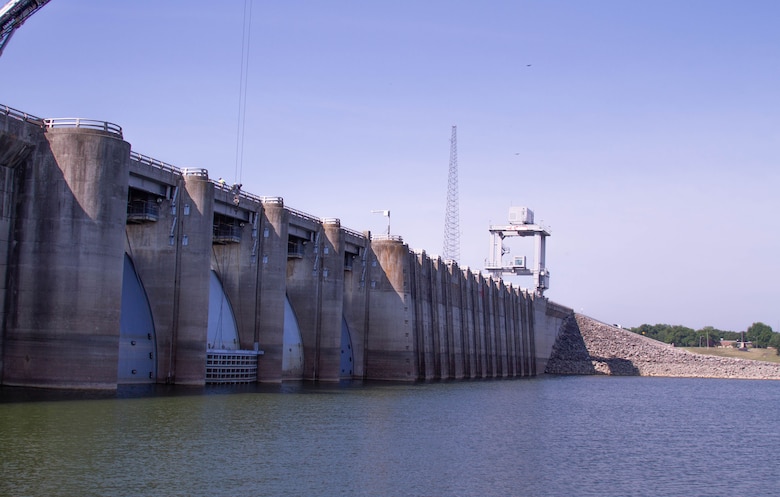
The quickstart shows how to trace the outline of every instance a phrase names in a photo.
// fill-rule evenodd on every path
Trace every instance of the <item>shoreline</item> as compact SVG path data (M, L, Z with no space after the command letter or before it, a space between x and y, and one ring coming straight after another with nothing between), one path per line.
M545 373L564 375L598 375L671 377L780 380L780 364L755 360L714 356L694 353L596 320L580 314L576 314L565 322L555 342Z

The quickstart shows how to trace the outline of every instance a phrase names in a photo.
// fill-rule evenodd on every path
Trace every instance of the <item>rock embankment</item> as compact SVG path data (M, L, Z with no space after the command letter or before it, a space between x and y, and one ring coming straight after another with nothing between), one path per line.
M578 374L721 378L758 379L780 379L780 364L733 358L726 358L697 354L600 322L576 313L566 321L557 339L545 372L551 374L578 375Z

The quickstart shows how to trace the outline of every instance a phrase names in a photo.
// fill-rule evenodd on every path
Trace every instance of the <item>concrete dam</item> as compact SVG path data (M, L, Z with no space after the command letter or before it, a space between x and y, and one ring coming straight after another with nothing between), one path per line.
M543 372L560 329L572 310L543 297L408 247L400 237L355 231L342 226L339 219L319 218L285 205L282 197L261 197L211 179L205 169L182 169L135 152L116 124L82 119L43 119L0 105L0 298L3 304L0 349L0 385L63 388L115 389L122 384L161 383L192 385L299 380L335 381L354 379L411 381L532 376Z

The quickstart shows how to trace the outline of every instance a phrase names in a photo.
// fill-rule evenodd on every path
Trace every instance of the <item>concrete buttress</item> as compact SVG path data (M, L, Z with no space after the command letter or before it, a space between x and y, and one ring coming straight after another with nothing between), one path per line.
M282 366L284 318L284 311L286 295L286 277L287 267L289 211L280 203L263 203L264 213L260 237L261 248L259 262L260 285L258 295L258 314L257 333L260 346L264 353L258 362L258 381L275 383L282 381Z
M399 240L372 240L373 258L370 269L370 286L369 323L366 352L366 378L371 379L379 379L413 381L418 379L415 339L413 331L414 315L414 306L410 299L409 276L409 248Z
M180 219L179 254L175 324L173 341L174 371L173 381L178 384L193 385L205 384L205 375L206 339L208 327L209 282L213 232L213 206L214 190L206 172L200 169L184 174L184 188L187 194L182 200Z
M91 129L48 129L38 142L30 167L20 168L16 183L16 216L13 233L13 248L9 258L15 292L7 303L4 343L4 385L113 389L116 385L123 265L123 254L128 182L129 144L113 133Z

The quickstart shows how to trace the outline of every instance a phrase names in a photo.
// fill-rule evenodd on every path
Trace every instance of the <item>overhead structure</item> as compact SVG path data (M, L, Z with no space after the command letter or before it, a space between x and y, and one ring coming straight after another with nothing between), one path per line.
M51 0L10 0L0 10L0 57L5 47L16 30L33 14Z
M534 223L534 212L525 207L512 206L509 211L509 225L491 225L489 229L491 237L491 256L485 269L490 275L500 278L506 273L527 276L533 276L536 295L542 296L544 291L549 288L549 273L545 265L546 239L550 234L546 228ZM529 269L527 265L527 258L523 256L512 256L510 264L504 265L503 256L510 252L503 242L506 237L528 237L532 235L535 239L535 256L533 269Z
M459 205L458 190L458 171L457 148L457 126L452 126L449 168L448 177L447 202L445 221L443 256L443 260L459 263L460 253Z

